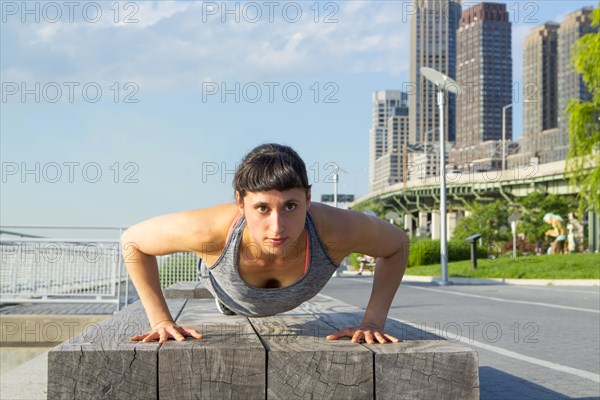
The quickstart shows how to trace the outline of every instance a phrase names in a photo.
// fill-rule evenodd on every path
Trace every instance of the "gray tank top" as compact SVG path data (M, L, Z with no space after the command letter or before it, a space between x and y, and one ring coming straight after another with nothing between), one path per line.
M319 236L315 224L308 212L305 223L309 241L309 261L308 270L299 280L288 286L276 288L260 288L249 285L241 277L238 270L238 257L241 240L246 223L245 217L241 216L233 228L221 255L209 270L202 260L199 265L199 275L208 290L227 307L237 314L252 317L265 317L291 310L318 294L329 280L338 267L329 256Z

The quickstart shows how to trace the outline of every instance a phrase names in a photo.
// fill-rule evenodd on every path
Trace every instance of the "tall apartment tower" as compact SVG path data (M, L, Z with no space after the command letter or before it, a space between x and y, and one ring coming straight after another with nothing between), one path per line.
M560 25L554 22L548 22L533 29L525 40L523 63L523 108L524 112L523 119L523 142L525 162L529 159L535 159L540 162L539 158L542 148L542 132L557 128L558 106L557 83L558 73L557 62L558 40L558 30Z
M439 141L439 120L436 90L435 85L427 80L420 72L421 67L429 67L437 70L454 79L456 75L456 32L459 23L461 12L460 0L411 0L414 12L411 18L410 35L410 81L405 90L410 93L409 100L409 112L410 134L409 140L411 144ZM455 96L450 94L444 116L446 141L455 141Z
M403 105L395 110L394 115L390 116L387 121L387 141L386 152L379 158L375 162L375 172L372 190L380 190L409 178L405 174L407 171L407 154L409 119L407 106Z
M376 179L376 175L380 176L380 172L376 167L376 161L393 149L393 148L388 149L393 142L393 138L390 142L388 135L388 120L394 116L399 115L400 110L407 107L407 94L396 90L387 90L385 91L378 91L373 93L372 102L372 127L370 131L369 156L369 175L370 191L375 190L374 187Z
M502 108L512 102L512 67L511 44L511 25L505 3L480 3L462 12L457 33L457 67L456 78L465 90L462 97L457 101L456 144L454 162L469 163L480 157L481 152L479 148L482 142L502 139ZM512 140L512 109L508 107L506 115L506 140Z
M592 7L586 7L569 14L561 23L558 32L557 82L558 86L558 131L556 135L543 135L545 142L542 147L545 151L541 154L542 161L553 161L565 159L569 150L568 118L563 114L571 99L578 99L585 102L591 101L591 95L587 89L580 74L578 74L570 63L574 43L583 36L596 30L591 24Z

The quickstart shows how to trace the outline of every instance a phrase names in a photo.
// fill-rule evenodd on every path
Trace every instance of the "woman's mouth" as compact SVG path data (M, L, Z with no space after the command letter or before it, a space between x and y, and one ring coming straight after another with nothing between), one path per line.
M268 238L266 239L267 243L268 243L272 245L280 245L284 243L287 239L288 238Z

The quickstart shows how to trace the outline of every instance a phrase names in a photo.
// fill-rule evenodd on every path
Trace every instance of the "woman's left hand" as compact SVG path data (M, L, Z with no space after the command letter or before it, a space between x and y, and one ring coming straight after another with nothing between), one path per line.
M331 340L336 340L343 337L350 337L353 343L360 343L361 339L370 344L378 343L383 344L391 342L394 343L400 342L400 340L391 335L384 333L383 329L382 329L375 324L369 323L364 323L357 327L347 327L327 336L326 339Z

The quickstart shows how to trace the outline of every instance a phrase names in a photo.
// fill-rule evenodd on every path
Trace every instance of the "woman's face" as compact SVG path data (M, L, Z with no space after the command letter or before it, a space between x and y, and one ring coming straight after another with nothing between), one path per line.
M241 211L246 219L252 246L258 245L263 253L278 256L294 255L298 253L297 243L304 229L306 214L310 204L310 193L302 189L291 189L284 191L273 190L262 192L247 192L243 200L236 192L236 198Z

